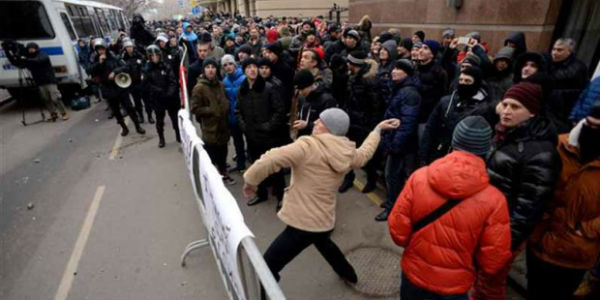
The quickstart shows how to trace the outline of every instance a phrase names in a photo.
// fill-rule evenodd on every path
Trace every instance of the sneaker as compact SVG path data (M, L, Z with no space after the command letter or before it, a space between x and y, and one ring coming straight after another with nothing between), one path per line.
M375 221L379 222L383 222L388 220L389 213L387 209L385 209L375 217Z
M70 117L68 113L63 113L61 116L62 120L65 121L70 119Z
M223 178L223 182L228 185L235 185L236 183L236 181L232 178L229 176L224 176Z

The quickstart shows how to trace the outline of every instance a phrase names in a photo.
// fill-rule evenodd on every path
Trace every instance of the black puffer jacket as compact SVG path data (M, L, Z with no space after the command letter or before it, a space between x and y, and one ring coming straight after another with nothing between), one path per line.
M178 84L175 75L171 69L166 63L161 61L157 64L149 62L143 67L143 80L142 85L145 98L149 100L154 109L165 109L169 107L179 106L180 104L178 92Z
M422 99L419 117L419 123L427 123L429 116L442 97L447 93L448 81L448 77L446 72L442 66L436 61L433 61L427 65L419 65L419 77L421 84L419 91Z
M572 55L563 62L550 64L549 74L553 84L553 89L550 95L548 103L548 111L550 119L553 121L559 133L567 133L572 127L568 118L571 111L580 94L586 86L588 82L587 66Z
M286 123L284 106L279 94L271 83L266 82L259 76L251 89L249 86L248 79L245 80L239 90L235 109L236 117L249 143L258 143L265 144L269 147L273 147L281 145L287 138L288 134Z
M378 65L374 60L366 59L365 64L355 75L350 75L348 82L348 97L345 109L349 116L350 120L350 127L348 133L348 137L359 144L363 142L366 137L382 118L384 113L384 100L379 95L377 91L377 76Z
M312 91L308 96L300 99L299 108L299 120L307 121L307 127L302 130L300 130L298 135L310 135L312 132L314 124L313 123L318 119L321 112L328 108L335 107L336 105L336 101L328 90L324 86L319 86L316 90Z
M430 116L423 136L419 153L419 159L422 166L428 165L435 160L444 156L450 152L452 138L454 129L461 120L469 116L483 116L490 125L494 126L497 121L497 116L495 112L495 103L489 96L487 90L480 88L478 92L470 99L461 99L456 91L449 95L443 97L433 111Z
M554 127L549 120L541 117L535 117L521 126L508 130L503 141L496 142L494 149L488 161L488 172L490 176L490 182L506 196L508 202L511 226L512 250L517 249L529 237L536 225L540 221L546 206L552 198L554 187L561 168L561 161L556 148L558 138Z

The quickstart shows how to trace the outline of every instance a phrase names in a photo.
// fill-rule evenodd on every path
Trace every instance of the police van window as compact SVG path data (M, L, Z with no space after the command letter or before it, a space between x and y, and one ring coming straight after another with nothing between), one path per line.
M69 36L71 40L75 40L77 38L74 31L73 27L72 27L68 17L66 13L62 12L60 13L61 17L61 18L69 34Z
M98 18L98 21L102 30L105 34L109 33L111 31L108 26L107 22L106 17L103 10L99 8L95 8L95 11Z
M91 18L88 13L87 8L83 6L71 5L67 4L66 6L69 13L70 18L73 24L74 28L76 32L79 37L86 37L99 35L98 34L95 29Z
M12 39L16 40L31 39L53 39L55 34L45 9L41 2L33 1L0 1L0 39Z

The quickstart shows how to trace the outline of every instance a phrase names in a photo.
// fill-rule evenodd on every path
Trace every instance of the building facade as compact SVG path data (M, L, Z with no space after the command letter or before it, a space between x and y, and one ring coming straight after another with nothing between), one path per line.
M211 3L219 11L233 13L237 11L246 16L253 16L266 17L270 16L281 17L286 16L301 17L305 17L309 18L321 15L328 18L329 12L335 2L339 7L348 8L348 0L209 0L205 3ZM347 19L348 15L347 10L341 14L341 19Z
M503 46L505 40L511 31L521 31L525 33L528 49L536 51L548 51L553 41L559 37L572 37L577 43L577 56L594 69L600 57L600 1L596 0L504 0L500 1L478 0L349 0L349 22L356 23L365 15L369 15L373 25L372 34L375 35L384 30L395 28L399 29L403 37L410 37L416 30L424 30L427 39L441 40L442 31L447 28L454 28L458 37L472 31L479 31L483 40L490 44L490 52L494 53Z

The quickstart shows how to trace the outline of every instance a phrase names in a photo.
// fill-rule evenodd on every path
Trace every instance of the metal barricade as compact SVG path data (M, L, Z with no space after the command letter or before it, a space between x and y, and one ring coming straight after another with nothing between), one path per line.
M180 131L183 151L187 161L195 196L204 226L207 230L207 237L190 243L185 247L181 259L181 266L186 267L186 258L192 251L209 246L213 253L221 277L224 283L229 299L233 300L244 299L263 299L282 300L286 299L277 282L270 271L252 236L243 237L235 251L235 256L243 293L237 294L234 287L235 284L231 278L231 274L225 274L223 262L225 258L220 256L215 249L215 236L208 231L210 227L206 218L207 214L205 206L206 202L202 198L202 190L199 171L200 153L203 149L201 140L190 126L183 126L187 121L192 122L186 86L186 71L183 63L187 50L184 45L185 52L179 69L183 109L179 113ZM217 171L211 163L207 168Z

